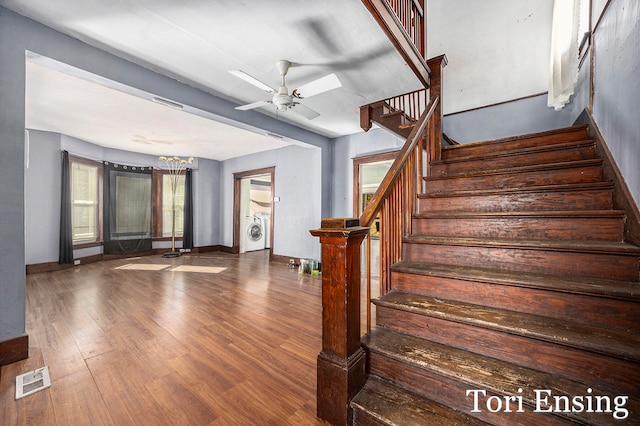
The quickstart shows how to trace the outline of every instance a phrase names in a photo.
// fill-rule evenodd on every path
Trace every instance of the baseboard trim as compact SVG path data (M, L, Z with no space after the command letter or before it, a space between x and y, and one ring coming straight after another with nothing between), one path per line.
M0 366L7 365L28 358L29 340L28 335L24 333L24 335L11 339L0 342Z
M199 254L200 253L218 252L222 250L220 245L209 245L211 246L206 246L196 247L192 248L191 253Z
M26 275L48 272L53 272L71 268L75 266L72 264L60 264L57 262L44 262L46 263L30 264L26 265Z
M239 246L235 246L231 247L227 246L220 246L220 251L225 253L234 254L238 254L240 253L240 249Z
M74 259L79 264L60 264L57 262L47 262L35 264L30 264L26 265L26 275L49 272L54 272L75 267L76 266L102 261L123 259L140 256L160 255L171 250L170 248L157 248L148 251L132 254L100 254ZM195 254L213 252L219 252L234 253L232 247L227 247L219 245L209 245L211 246L194 247L190 252Z
M289 264L291 259L293 259L296 265L300 265L300 258L295 257L291 256L286 256L272 253L270 256L270 261L272 262L285 264Z

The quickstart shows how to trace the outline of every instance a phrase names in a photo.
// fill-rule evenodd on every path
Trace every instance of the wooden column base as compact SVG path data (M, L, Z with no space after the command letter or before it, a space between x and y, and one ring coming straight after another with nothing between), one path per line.
M363 386L366 380L366 352L360 348L346 360L332 356L323 351L318 355L317 362L318 379L317 388L317 416L333 425L345 425L350 424L352 417L351 409L349 403Z
M0 366L9 364L28 358L28 352L29 344L28 335L26 334L21 336L0 342Z

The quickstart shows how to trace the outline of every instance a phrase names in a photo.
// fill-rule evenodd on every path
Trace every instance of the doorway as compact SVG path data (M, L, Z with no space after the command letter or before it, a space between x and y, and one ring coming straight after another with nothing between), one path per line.
M250 251L269 250L270 259L272 255L273 239L274 208L273 201L275 167L252 170L234 174L234 226L233 253L245 253Z
M397 151L369 155L353 158L353 213L354 217L360 217L366 206L373 195L398 154ZM378 278L380 270L379 225L379 218L376 218L371 228L370 234L371 244L370 243L371 252L370 256L372 277ZM366 262L364 250L363 249L362 268L364 268Z

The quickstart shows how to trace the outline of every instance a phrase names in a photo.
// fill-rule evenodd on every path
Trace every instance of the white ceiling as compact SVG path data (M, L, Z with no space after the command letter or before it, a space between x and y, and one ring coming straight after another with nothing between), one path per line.
M0 0L0 4L92 45L237 104L243 104L269 99L268 94L228 73L231 69L240 69L268 85L278 87L280 79L275 62L285 58L293 63L287 78L287 86L291 89L332 72L341 80L343 87L303 100L304 104L322 115L311 121L290 111L277 115L272 104L257 111L302 128L331 137L359 132L358 107L363 104L419 88L419 82L394 49L360 0L262 0L258 1L224 0L209 1L201 0ZM100 79L56 67L49 62L32 59L27 68L27 127L63 133L104 146L122 148L156 155L170 153L222 160L295 142L264 136L264 132L224 120L224 126L212 121L221 119L186 106L182 112L150 101L153 96ZM428 47L431 57L446 52L450 64L445 73L445 113L540 92L546 63L540 64L550 32L550 0L428 0L429 28ZM490 73L505 68L519 77L512 79L496 78Z
M267 132L237 123L225 124L222 117L217 117L202 111L187 107L176 109L153 101L154 95L116 84L49 59L30 54L27 61L26 110L27 128L60 133L106 147L149 154L187 157L192 156L213 159L218 161L286 146L295 141L270 137Z

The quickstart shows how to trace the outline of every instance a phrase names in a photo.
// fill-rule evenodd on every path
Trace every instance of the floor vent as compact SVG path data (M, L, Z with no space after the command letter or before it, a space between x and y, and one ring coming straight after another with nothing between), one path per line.
M32 394L36 392L50 387L50 379L48 367L46 366L16 377L16 394L15 398L16 400Z

